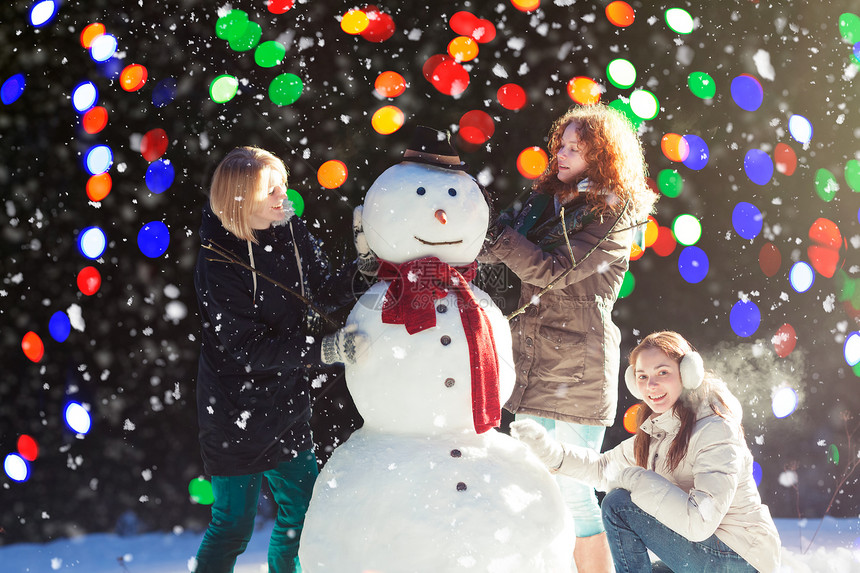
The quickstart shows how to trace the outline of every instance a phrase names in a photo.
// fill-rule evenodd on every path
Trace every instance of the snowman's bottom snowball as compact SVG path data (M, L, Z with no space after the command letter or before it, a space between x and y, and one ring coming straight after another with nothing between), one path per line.
M427 437L383 434L361 428L336 450L318 478L304 526L299 555L304 572L362 573L368 571L387 573L472 571L479 572L555 573L569 570L575 535L555 481L520 442L498 432Z

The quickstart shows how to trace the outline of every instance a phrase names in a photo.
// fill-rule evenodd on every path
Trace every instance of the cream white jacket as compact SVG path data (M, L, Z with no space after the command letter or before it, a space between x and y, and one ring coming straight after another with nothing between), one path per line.
M730 402L733 419L727 420L715 414L707 403L700 407L686 456L673 472L669 471L666 464L669 447L680 428L680 421L671 410L643 423L642 428L651 438L647 469L636 466L634 450L634 438L630 438L611 450L601 454L589 449L564 444L564 459L557 471L590 484L603 492L619 487L630 490L632 502L672 530L693 541L702 541L714 534L722 541L762 573L771 573L779 568L780 540L768 508L761 503L752 472L752 456L740 431L740 407L732 396Z

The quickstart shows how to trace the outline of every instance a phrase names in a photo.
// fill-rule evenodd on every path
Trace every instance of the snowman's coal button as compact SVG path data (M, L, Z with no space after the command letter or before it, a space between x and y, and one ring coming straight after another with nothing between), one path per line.
M448 309L446 305L445 304L441 304L436 307L437 312L442 313L448 312L447 311Z
M527 337L525 342L527 346L531 347L533 344L533 340L531 337Z
M467 485L463 482L458 482L456 486L458 492L459 491L464 491L467 489Z
M451 342L451 337L447 335L443 335L440 339L441 344L445 346L449 345Z
M449 388L453 387L455 383L455 380L452 378L446 378L444 382L445 386Z
M458 449L452 449L450 453L451 457L458 458L462 456L462 454L460 450Z

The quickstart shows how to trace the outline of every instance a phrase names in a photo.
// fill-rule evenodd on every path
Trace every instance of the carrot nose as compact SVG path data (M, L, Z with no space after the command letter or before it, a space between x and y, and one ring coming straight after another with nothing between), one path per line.
M445 211L441 209L440 209L435 212L435 218L443 225L447 223L447 215Z

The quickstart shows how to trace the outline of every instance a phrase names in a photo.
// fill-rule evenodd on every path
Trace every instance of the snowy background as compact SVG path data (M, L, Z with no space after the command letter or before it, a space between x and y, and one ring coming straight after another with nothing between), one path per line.
M819 541L799 560L812 565L817 548L852 547L858 537L858 373L860 155L856 77L860 67L860 15L855 2L629 2L632 13L607 11L609 2L565 1L380 2L364 35L353 3L257 0L218 4L193 0L117 2L28 0L0 5L0 254L0 339L3 367L0 373L0 553L32 560L34 570L47 570L56 556L65 567L111 548L105 570L123 570L116 556L133 555L128 571L168 552L150 550L162 543L178 549L169 556L184 564L208 518L206 482L197 447L194 393L199 328L191 278L202 194L214 165L234 145L257 144L282 156L291 168L290 187L335 265L351 257L350 215L376 176L400 157L416 124L449 129L471 171L490 189L498 209L511 205L530 184L528 149L545 146L549 123L577 100L596 98L624 109L640 127L654 188L661 194L645 251L631 266L623 299L615 306L625 354L649 331L669 327L687 335L744 400L746 433L760 469L760 494L777 518L815 523L826 513L845 523L838 541ZM313 423L320 461L361 422L341 379L318 397ZM479 281L506 313L514 309L518 284L502 269L485 269ZM622 394L617 423L607 434L606 448L628 437L622 418L633 399ZM373 87L386 70L403 76L403 94L387 91ZM801 555L790 531L792 520L780 524L787 549ZM329 161L342 161L347 175L339 180ZM254 538L260 556L266 535ZM102 537L120 531L133 537Z

